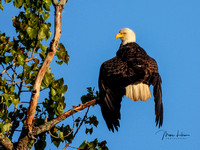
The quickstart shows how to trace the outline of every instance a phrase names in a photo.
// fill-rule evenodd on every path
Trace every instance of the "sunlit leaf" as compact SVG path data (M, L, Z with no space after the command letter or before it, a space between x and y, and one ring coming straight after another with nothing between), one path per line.
M56 94L56 92L54 88L51 88L51 92L52 96L55 96Z
M5 123L2 128L1 131L2 129L2 133L7 132L9 131L12 126L12 123Z
M24 62L24 57L23 59L22 55L18 55L17 59L19 64L23 66Z
M19 102L19 98L14 98L12 101L13 105L16 106Z
M14 4L17 8L21 8L24 2L24 0L14 0Z
M47 20L49 18L50 14L49 12L44 12L42 13L45 20Z
M5 3L8 3L12 1L13 0L5 0Z

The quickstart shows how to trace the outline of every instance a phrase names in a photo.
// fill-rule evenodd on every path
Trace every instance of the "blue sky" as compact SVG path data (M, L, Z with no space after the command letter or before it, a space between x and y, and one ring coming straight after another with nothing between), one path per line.
M108 1L104 0L99 1L89 0L85 1L79 0L69 0L63 12L61 41L66 47L70 56L69 65L56 66L55 59L50 65L57 78L63 77L69 88L66 94L67 106L66 110L71 108L71 105L76 105L80 103L80 97L86 93L86 88L91 86L98 88L98 78L100 65L105 61L115 56L120 44L120 39L116 40L115 36L121 28L128 27L134 30L136 34L136 40L139 45L145 49L147 53L157 61L162 79L164 114L163 128L159 129L155 127L154 102L152 98L145 102L136 102L124 97L122 102L120 127L118 132L113 133L108 130L100 112L100 107L96 106L90 109L90 114L97 115L99 122L99 127L95 128L92 136L83 134L85 130L80 131L72 145L77 146L85 139L92 141L96 137L100 140L107 140L108 146L111 150L131 149L140 150L147 150L151 149L160 150L178 150L176 149L186 150L190 149L194 150L198 150L200 146L199 138L200 132L200 121L199 117L200 111L200 81L199 77L200 71L200 8L200 0L170 0L166 1L154 0L125 0L121 1L111 0ZM4 11L0 13L0 27L0 31L8 33L10 36L16 33L12 27L12 16L16 14L17 10L11 9L13 4L5 5ZM170 134L177 134L177 131L191 135L185 139L167 139L161 140L162 136L161 132L155 133L160 130L166 131ZM61 123L72 123L72 119L70 118ZM47 150L56 148L49 144ZM53 24L53 16L48 20ZM41 93L40 102L45 97ZM65 145L60 145L60 150ZM51 13L54 13L52 8Z

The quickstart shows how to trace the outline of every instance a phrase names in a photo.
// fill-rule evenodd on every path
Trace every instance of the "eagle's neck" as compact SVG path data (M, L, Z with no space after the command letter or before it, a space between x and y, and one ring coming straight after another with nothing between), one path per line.
M133 42L130 43L128 43L124 45L122 43L119 48L119 49L116 54L117 56L123 58L124 56L125 58L129 50L133 51L132 52L136 49L134 48L138 46L137 43Z
M125 45L129 43L136 42L136 36L127 36L126 38L122 39L121 38L122 42L122 43L120 44Z

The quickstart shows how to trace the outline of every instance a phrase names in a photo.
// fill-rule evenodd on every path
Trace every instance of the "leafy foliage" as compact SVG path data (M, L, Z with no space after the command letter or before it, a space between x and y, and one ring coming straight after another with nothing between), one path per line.
M2 68L0 74L0 132L5 134L12 140L16 130L21 130L23 124L26 116L30 98L36 78L41 66L44 61L49 50L48 44L45 44L51 36L50 26L52 25L48 21L50 13L51 0L5 0L5 3L13 2L15 7L20 10L19 14L12 18L13 26L15 28L17 35L16 37L10 37L5 34L0 32L0 65ZM63 78L56 79L53 72L51 72L51 68L49 67L44 76L40 89L42 95L42 91L44 91L48 94L36 108L36 117L34 121L34 125L37 126L44 124L46 120L51 120L63 113L66 106L66 101L64 95L67 91L68 87L65 83ZM57 147L63 142L72 143L80 127L85 123L85 134L93 134L94 128L98 126L98 121L96 116L88 116L87 112L83 118L79 117L75 119L73 128L67 124L59 126L55 126L50 130L52 143ZM36 150L44 150L47 144L46 138L49 133L47 132L35 136L36 139L32 139L28 145L30 149L34 146ZM68 64L69 56L67 51L62 43L59 43L57 49L56 55L57 59L56 63L61 66L63 63ZM96 139L94 141L90 142L85 141L81 144L80 149L96 149L97 146L100 149L107 149L105 141L100 142ZM87 88L88 93L80 98L83 104L90 100L98 98L98 92L91 88ZM3 10L3 6L0 0L0 9ZM23 99L22 95L26 95L27 99Z
M96 99L99 97L98 91L95 91L95 88L89 87L87 89L88 93L87 94L82 96L81 99L81 100L83 104L91 100Z
M89 143L86 139L79 147L80 150L108 150L108 147L106 145L107 142L106 141L98 142L98 141L96 138L94 141L90 142Z

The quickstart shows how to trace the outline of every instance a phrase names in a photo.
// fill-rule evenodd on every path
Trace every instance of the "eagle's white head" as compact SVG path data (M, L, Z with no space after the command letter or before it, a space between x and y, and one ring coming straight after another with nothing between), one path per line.
M130 30L132 29L126 28L122 28L118 34L116 35L116 39L119 38L121 39L122 43L122 45L124 45L128 43L135 42L136 42L136 36L134 32L135 31Z

